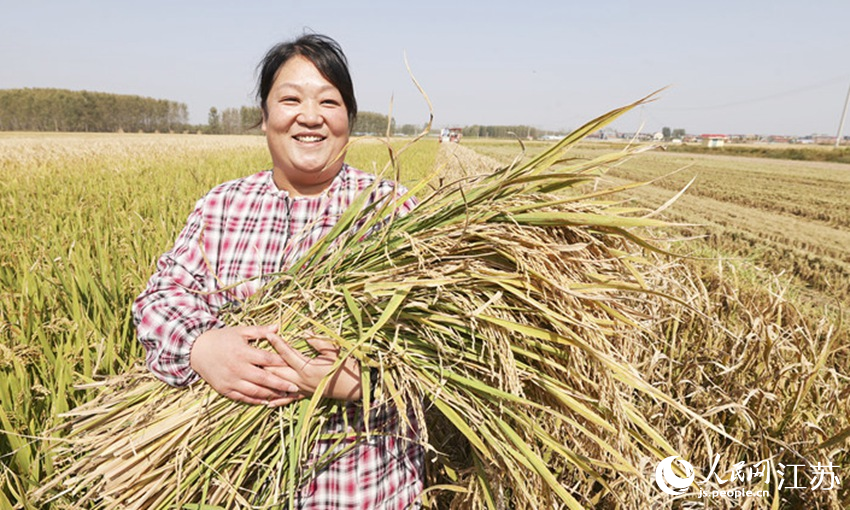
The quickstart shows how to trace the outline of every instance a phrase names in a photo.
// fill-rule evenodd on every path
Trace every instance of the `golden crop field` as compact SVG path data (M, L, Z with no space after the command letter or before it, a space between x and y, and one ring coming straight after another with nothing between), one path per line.
M0 481L0 508L13 508L12 501L26 501L25 493L52 470L41 454L49 440L35 440L59 423L58 416L82 402L88 393L72 386L91 382L100 376L121 372L143 360L143 352L135 337L129 306L154 270L157 258L172 245L196 200L218 183L271 167L264 137L133 134L44 134L0 133L0 370ZM384 143L364 139L353 146L349 162L371 171L381 171L389 159ZM424 142L402 156L405 168L432 168L437 142ZM416 173L401 175L402 181L412 182L420 177Z
M679 172L648 185L617 194L614 199L651 208L663 204L696 175L697 181L661 217L695 225L657 232L659 246L684 235L704 238L670 243L672 251L699 258L650 257L697 294L684 310L650 320L663 331L662 338L648 338L645 345L622 345L622 359L654 387L716 425L728 435L700 432L662 401L646 399L637 404L651 423L637 422L630 432L638 443L650 445L657 430L703 469L717 450L724 454L723 465L772 457L787 464L803 458L849 468L850 413L848 327L837 319L850 302L850 169L841 165L649 152L637 156L603 175L597 186L618 186ZM197 199L218 183L270 167L270 159L263 137L243 136L72 134L0 134L0 430L0 508L40 508L27 496L54 472L50 446L63 441L62 414L92 398L86 386L142 363L144 353L135 338L129 305L146 283L158 257L170 247ZM468 154L445 155L454 146L423 139L400 155L401 183L411 185L443 163L457 173L482 171L482 165ZM780 493L771 485L772 497L748 500L751 508L837 508L850 503L849 491ZM363 139L354 144L346 161L366 171L381 172L389 160L384 142ZM464 140L461 145L507 164L520 149L515 142ZM585 143L572 154L582 160L617 150ZM576 485L593 486L594 470L579 473ZM604 415L607 402L582 401ZM531 143L528 155L543 151L545 144ZM736 507L717 500L717 508Z
M678 245L677 252L712 258L722 257L742 260L741 266L761 271L768 279L774 275L793 284L788 291L805 295L804 300L816 306L831 305L850 309L850 164L725 156L656 150L627 161L610 170L602 179L602 184L617 185L638 182L654 182L622 194L623 198L650 208L659 207L694 180L692 185L662 214L669 220L693 225L680 231L686 236L702 236L702 242L692 240ZM467 146L507 164L518 152L517 143L464 140ZM621 148L610 144L585 143L572 154L577 158L587 158ZM529 155L541 150L545 145L532 142L528 147ZM810 150L824 150L813 146Z

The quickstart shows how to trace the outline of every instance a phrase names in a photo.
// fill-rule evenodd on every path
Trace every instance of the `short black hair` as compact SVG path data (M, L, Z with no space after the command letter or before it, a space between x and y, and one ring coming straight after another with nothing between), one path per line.
M353 127L357 112L357 105L347 59L340 46L335 40L327 36L319 34L305 34L294 40L280 43L270 49L258 66L259 74L257 89L257 95L264 118L267 114L267 100L273 84L279 70L289 59L295 56L302 56L308 59L329 82L337 88L341 95L346 108L350 127Z

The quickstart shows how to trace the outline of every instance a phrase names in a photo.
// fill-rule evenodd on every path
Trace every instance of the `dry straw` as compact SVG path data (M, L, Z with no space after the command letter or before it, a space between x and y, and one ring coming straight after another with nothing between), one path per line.
M422 194L428 178L397 201L364 207L365 196L342 216L330 234L288 271L243 305L224 314L229 325L279 323L282 335L294 339L308 329L333 339L364 367L363 413L377 412L382 405L394 405L423 425L422 438L432 461L426 503L463 508L581 508L605 500L613 504L645 500L651 492L645 466L678 452L642 413L637 401L651 400L681 421L695 423L719 437L726 433L648 383L621 353L625 348L652 334L650 314L660 311L659 301L678 303L680 299L660 292L665 276L645 252L653 247L640 233L641 229L665 227L665 223L605 198L624 188L579 192L607 168L643 149L633 149L588 160L569 160L564 151L650 97L595 119L531 161L442 185L406 217L395 216L395 207L414 194ZM340 404L315 397L280 409L241 405L223 398L202 384L185 391L168 388L141 370L104 381L93 400L67 414L69 434L59 450L56 475L33 495L41 500L69 501L95 508L275 508L291 504L296 489L322 467L306 460L326 418Z

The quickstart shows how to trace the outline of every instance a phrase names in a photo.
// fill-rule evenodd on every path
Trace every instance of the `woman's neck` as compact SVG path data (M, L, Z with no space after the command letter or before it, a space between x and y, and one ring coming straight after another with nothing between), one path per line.
M281 190L285 191L292 197L314 197L320 195L329 188L342 168L339 169L335 172L327 172L327 176L323 171L318 177L317 182L299 183L294 183L285 177L284 172L276 168L272 169L272 179L276 187Z

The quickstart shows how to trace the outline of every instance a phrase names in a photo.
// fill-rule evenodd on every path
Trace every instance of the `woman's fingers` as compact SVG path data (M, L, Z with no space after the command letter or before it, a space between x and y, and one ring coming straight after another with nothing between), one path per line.
M263 367L266 366L276 366L285 365L286 363L282 357L278 353L271 351L250 346L248 346L250 352L248 356L248 360L255 365Z
M246 340L254 340L266 338L270 334L275 334L279 327L275 325L266 325L264 326L238 326L233 328Z
M286 372L275 371L257 367L255 367L256 371L252 371L250 377L246 377L246 382L251 383L255 385L277 393L282 394L297 392L301 389L292 377L287 377L288 373Z
M193 369L219 393L239 401L254 404L280 399L294 392L300 392L301 388L293 380L283 378L263 369L265 367L286 365L277 354L259 349L248 343L253 338L265 338L276 333L277 326L245 326L210 330L197 337L190 353L190 362Z
M273 400L271 400L264 405L271 407L280 407L302 399L307 397L307 395L300 393L294 393L289 396Z
M334 358L338 355L339 349L335 344L326 339L319 337L314 336L310 335L306 340L308 344L321 354L332 354Z
M224 395L224 396L234 401L252 405L264 405L269 400L250 396L242 393L235 390L233 390Z
M277 376L293 382L299 386L304 394L311 395L320 387L326 378L330 377L323 391L323 395L327 397L345 400L355 400L360 398L360 367L358 362L352 358L347 359L342 365L338 365L340 353L340 349L329 340L313 336L308 337L307 342L319 353L314 357L305 355L295 349L275 333L266 337L288 366L267 366L266 370L275 373Z
M290 404L295 401L303 399L305 395L299 392L291 393L283 395L273 394L268 395L269 398L253 396L234 390L226 396L232 400L252 405L262 405L270 407L278 407Z
M280 336L275 333L271 333L266 338L284 361L291 367L297 371L300 371L311 359L294 348L287 342L283 340Z
M264 404L268 402L292 397L301 394L301 388L289 381L285 381L281 386L275 383L269 384L266 383L267 379L272 381L281 380L275 375L258 368L257 370L263 374L257 378L262 382L255 382L248 380L241 381L233 388L232 392L250 399L251 403L257 403Z

